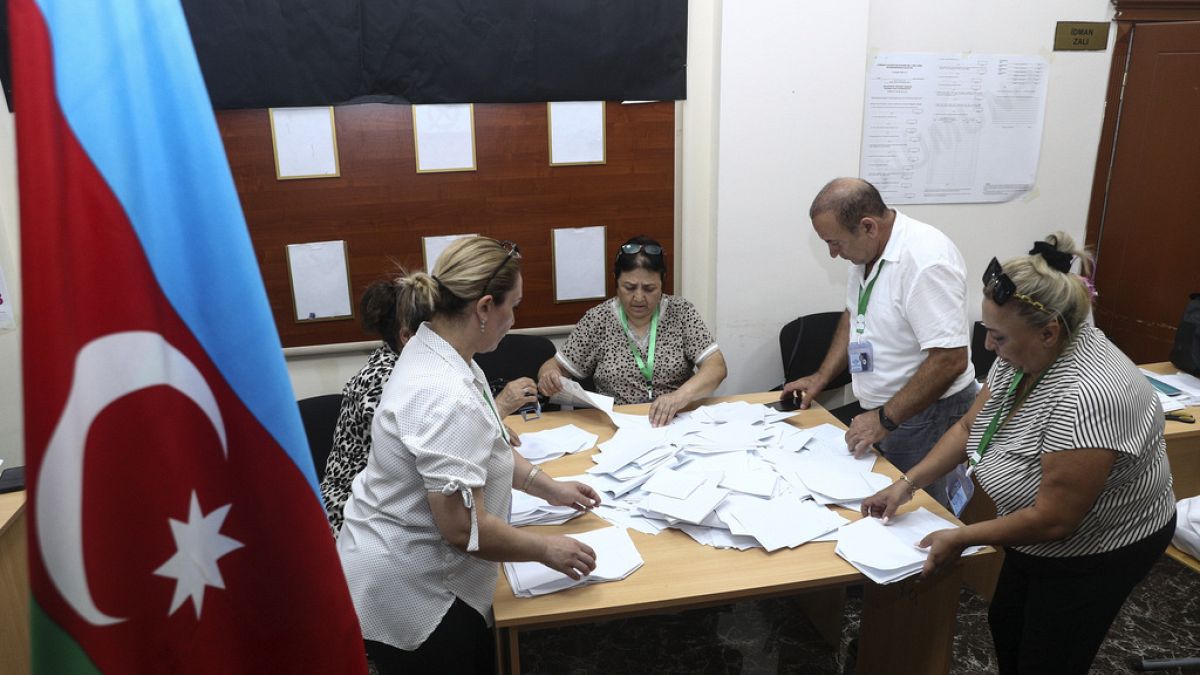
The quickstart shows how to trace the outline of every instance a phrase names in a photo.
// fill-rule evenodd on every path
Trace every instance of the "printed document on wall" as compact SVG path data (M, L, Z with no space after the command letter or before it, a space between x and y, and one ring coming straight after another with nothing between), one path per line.
M1035 182L1044 120L1048 64L1043 57L1022 55L886 53L875 56L867 78L860 175L878 188L887 204L978 203L1010 201L1031 190Z

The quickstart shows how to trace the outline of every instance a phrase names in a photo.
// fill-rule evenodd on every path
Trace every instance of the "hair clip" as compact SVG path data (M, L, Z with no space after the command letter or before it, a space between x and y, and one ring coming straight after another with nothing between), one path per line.
M1041 255L1052 268L1064 273L1068 273L1070 269L1074 256L1072 254L1061 251L1047 241L1037 241L1029 252L1030 256L1036 254Z

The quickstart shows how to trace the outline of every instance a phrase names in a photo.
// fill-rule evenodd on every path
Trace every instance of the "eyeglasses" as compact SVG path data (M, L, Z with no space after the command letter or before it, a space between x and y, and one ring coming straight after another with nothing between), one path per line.
M664 252L662 246L654 244L625 243L620 248L620 253L631 255L643 252L650 256L655 256L660 255Z
M1042 303L1025 294L1017 293L1015 284L1004 271L997 258L993 257L983 275L982 279L986 291L990 288L990 297L996 305L1003 306L1010 298L1014 297L1039 310L1048 314L1054 313Z
M515 242L507 240L499 243L506 253L504 260L496 268L488 278L483 287L484 295L498 273L504 268L510 258L519 260L522 258L519 248Z

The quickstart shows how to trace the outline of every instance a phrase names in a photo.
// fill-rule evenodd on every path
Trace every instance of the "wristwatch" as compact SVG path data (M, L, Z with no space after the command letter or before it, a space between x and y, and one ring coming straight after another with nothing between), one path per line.
M887 416L884 410L885 406L880 406L877 410L880 423L888 432L895 431L900 425Z

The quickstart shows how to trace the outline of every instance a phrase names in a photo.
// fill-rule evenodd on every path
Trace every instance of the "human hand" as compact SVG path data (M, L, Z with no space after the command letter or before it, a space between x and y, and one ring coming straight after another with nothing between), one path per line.
M801 400L800 409L809 409L813 399L822 392L826 383L817 373L786 383L780 396L781 400L791 396L799 396Z
M861 511L862 515L880 518L886 524L900 506L911 500L912 496L907 484L902 481L898 481L862 501Z
M519 447L521 443L519 436L512 428L505 424L504 428L507 434L510 446L514 448Z
M563 481L551 480L552 485L548 488L543 498L552 505L561 506L570 506L578 510L588 510L597 506L602 502L598 493L590 486L584 483L575 481Z
M522 377L508 383L495 399L498 413L502 418L512 414L522 407L537 401L537 387L533 380L527 377Z
M559 535L545 536L545 550L540 562L550 568L560 572L574 580L578 580L590 573L595 569L596 554L591 547L573 538Z
M675 416L688 402L680 392L676 391L657 397L650 405L650 409L648 414L652 427L660 427L669 424Z
M538 386L538 390L544 395L548 397L558 393L563 389L562 377L560 373L553 368L547 368L539 373Z
M881 425L877 411L873 409L855 416L845 436L847 446L856 458L861 458L870 451L874 444L880 441L888 435L888 431Z
M922 577L927 578L935 575L945 570L947 566L960 558L965 546L960 540L961 529L956 528L935 531L925 536L917 546L930 549L922 570Z

